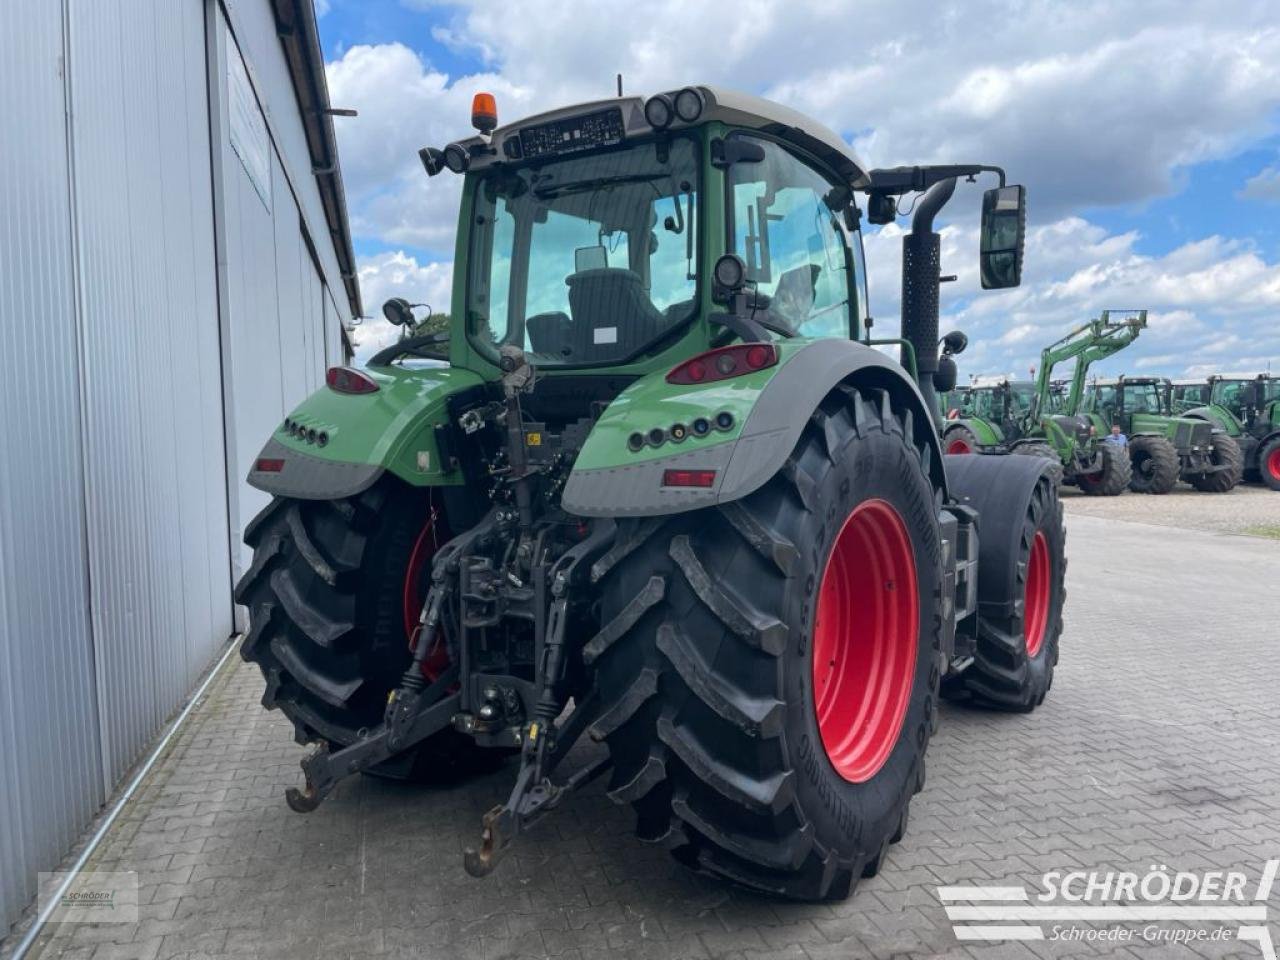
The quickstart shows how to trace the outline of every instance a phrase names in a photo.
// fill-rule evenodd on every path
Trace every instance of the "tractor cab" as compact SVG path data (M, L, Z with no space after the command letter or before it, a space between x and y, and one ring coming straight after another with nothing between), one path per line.
M1280 412L1276 409L1280 402L1280 377L1263 373L1215 375L1209 378L1207 402L1217 404L1229 410L1241 423L1245 429L1252 432L1261 418L1264 422L1273 421L1280 427Z
M998 378L977 380L970 388L963 414L964 418L976 418L998 426L1005 441L1015 439L1023 433L1026 420L1034 410L1035 398L1035 386L1032 382Z
M1100 380L1093 383L1087 402L1088 411L1100 416L1108 429L1117 423L1124 433L1140 432L1149 425L1147 417L1171 416L1171 384L1167 379L1152 377L1121 377L1114 380Z

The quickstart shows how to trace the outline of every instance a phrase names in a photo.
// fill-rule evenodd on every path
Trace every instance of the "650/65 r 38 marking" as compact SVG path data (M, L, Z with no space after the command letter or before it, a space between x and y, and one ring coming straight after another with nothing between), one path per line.
M772 893L801 899L844 898L859 877L876 873L886 848L906 831L909 800L921 787L939 680L941 555L935 492L927 475L928 444L908 412L893 407L886 392L840 387L814 413L785 467L763 488L739 502L658 522L640 521L619 530L634 546L604 577L602 631L586 648L604 710L592 734L608 743L615 765L609 794L636 807L640 836L664 843L685 863Z

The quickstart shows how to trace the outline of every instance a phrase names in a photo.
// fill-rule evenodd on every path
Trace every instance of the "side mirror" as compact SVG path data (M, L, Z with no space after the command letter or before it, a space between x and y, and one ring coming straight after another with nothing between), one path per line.
M1252 407L1259 406L1259 393L1257 384L1254 382L1243 384L1238 394L1238 400L1242 407Z
M982 289L1002 289L1016 287L1020 284L1026 225L1025 189L1021 184L988 189L983 196L980 248L980 272Z
M944 356L953 356L958 355L966 350L968 341L967 336L964 332L957 330L953 330L945 335L942 340Z
M948 393L955 389L958 373L956 362L949 356L945 355L938 359L938 365L933 375L934 390L938 393Z
M382 309L385 319L394 325L408 327L414 326L416 322L412 312L411 306L407 300L398 298L391 298L384 302Z
M897 205L893 197L886 194L872 192L869 196L867 205L868 209L868 218L871 223L877 225L886 225L894 222L897 214Z

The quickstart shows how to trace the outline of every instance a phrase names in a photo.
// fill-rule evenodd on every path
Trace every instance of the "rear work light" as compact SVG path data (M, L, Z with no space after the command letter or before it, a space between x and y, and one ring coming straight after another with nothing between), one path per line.
M777 348L771 343L746 343L726 346L707 351L679 364L667 374L666 381L671 384L682 385L693 385L718 381L750 373L776 365L779 359Z
M714 485L717 470L687 469L668 469L664 470L662 486L667 487L680 487L709 488Z
M370 394L379 390L379 385L365 374L350 367L339 366L329 368L326 374L326 382L329 387L336 392L346 394Z

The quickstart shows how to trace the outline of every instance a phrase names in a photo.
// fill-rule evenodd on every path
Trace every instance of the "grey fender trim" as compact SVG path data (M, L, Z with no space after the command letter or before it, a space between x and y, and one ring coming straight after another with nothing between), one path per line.
M917 442L923 437L933 451L931 470L936 485L945 489L940 442L923 398L906 372L885 354L863 344L844 340L820 340L807 345L782 366L763 391L745 421L739 439L690 453L683 452L633 465L573 471L564 490L562 506L573 514L601 517L651 516L690 511L743 498L761 487L784 466L813 412L836 385L859 374L871 374L864 383L894 390L911 405ZM679 467L717 469L716 483L712 488L674 490L661 487L662 471Z
M382 466L359 463L347 463L320 458L286 447L275 439L270 439L256 458L246 480L253 487L276 496L316 500L331 500L351 496L364 491L380 477L384 470ZM280 472L265 472L254 469L258 458L281 459L285 462Z

